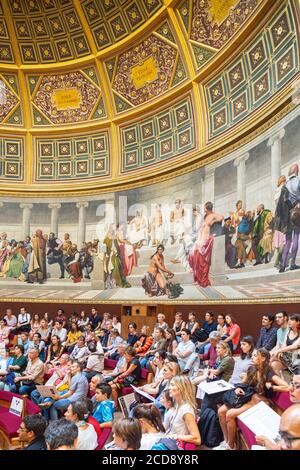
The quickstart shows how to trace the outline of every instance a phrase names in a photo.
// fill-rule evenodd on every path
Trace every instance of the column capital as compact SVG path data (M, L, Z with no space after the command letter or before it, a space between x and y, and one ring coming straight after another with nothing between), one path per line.
M49 209L59 209L61 208L61 204L59 203L49 203L48 206Z
M20 206L21 209L30 209L30 211L33 207L33 204L27 203L21 203Z
M246 162L249 158L250 157L250 153L248 152L236 158L233 163L234 163L234 166L237 167L241 164Z
M281 140L284 138L285 134L285 130L283 127L280 131L270 137L267 144L268 146L272 146L276 141Z
M214 168L209 168L205 167L204 172L204 180L206 177L210 177L214 175L215 173L215 168L213 167Z
M81 208L87 208L89 204L88 202L77 202L76 204L76 208L80 209Z

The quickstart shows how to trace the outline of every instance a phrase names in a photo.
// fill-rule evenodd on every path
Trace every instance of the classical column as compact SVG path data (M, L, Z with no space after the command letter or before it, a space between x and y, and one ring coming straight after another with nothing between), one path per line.
M23 210L22 225L21 240L23 240L27 237L25 236L30 236L30 223L31 209L33 208L33 204L22 203L21 205L20 203L20 208Z
M285 135L285 129L283 128L269 139L268 144L271 148L271 177L272 191L276 190L278 180L281 175L282 145L282 140Z
M207 202L212 202L214 205L215 197L215 169L213 168L205 168L204 189L204 204Z
M250 155L249 153L245 153L245 154L241 156L236 158L234 161L234 165L237 169L237 200L242 200L243 202L243 207L246 208L246 162L248 159Z
M49 205L48 203L48 208L51 209L51 217L50 228L50 232L53 232L57 237L58 233L58 221L59 209L61 208L61 204L59 203L50 203Z
M89 203L87 202L78 202L75 206L79 209L78 228L78 238L77 243L79 250L81 246L81 244L85 241L86 235L86 207L87 209Z

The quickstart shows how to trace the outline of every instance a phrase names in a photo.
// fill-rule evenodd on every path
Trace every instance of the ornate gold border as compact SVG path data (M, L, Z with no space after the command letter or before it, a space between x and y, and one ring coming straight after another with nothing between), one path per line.
M61 300L26 298L0 298L0 303L24 303L29 302L33 303L62 304L69 304L76 305L80 304L95 305L106 305L110 304L119 305L235 305L274 304L298 304L300 308L300 297L292 297L288 298L284 297L273 298L237 299L229 299L209 300L209 299L201 301L188 300L182 301L179 300L169 301L164 300L152 301L114 300L77 300L79 299L69 300L65 299Z

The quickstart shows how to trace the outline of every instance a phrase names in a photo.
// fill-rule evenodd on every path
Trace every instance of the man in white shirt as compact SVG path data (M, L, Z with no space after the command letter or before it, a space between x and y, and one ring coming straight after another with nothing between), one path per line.
M199 356L195 351L196 350L195 345L190 339L191 335L190 331L187 329L181 329L181 341L176 348L173 354L178 358L178 362L182 372L188 373L194 369L195 367L199 366L200 361Z
M286 336L287 336L289 330L288 323L288 314L285 312L278 312L275 317L276 321L276 322L279 327L277 331L277 341L275 346L270 352L272 356L278 349L279 349L285 345Z
M51 334L51 337L55 335L58 336L62 344L66 341L67 334L67 330L64 328L63 327L63 323L60 321L55 321L54 327Z
M13 334L18 334L22 332L29 332L31 328L30 324L31 320L31 317L29 313L28 314L25 307L21 307L20 310L20 314L18 315L18 319L17 328L16 328L13 330L12 331Z

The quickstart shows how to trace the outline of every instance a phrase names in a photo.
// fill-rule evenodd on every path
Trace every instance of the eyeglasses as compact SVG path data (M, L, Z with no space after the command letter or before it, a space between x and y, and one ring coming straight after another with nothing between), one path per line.
M290 383L289 381L289 386L293 388L295 390L299 390L300 388L300 383L291 381Z
M282 440L285 444L288 449L290 449L292 446L293 441L300 440L300 436L296 437L292 437L287 434L286 432L280 431L279 432L278 439L276 439L277 443L279 440Z

